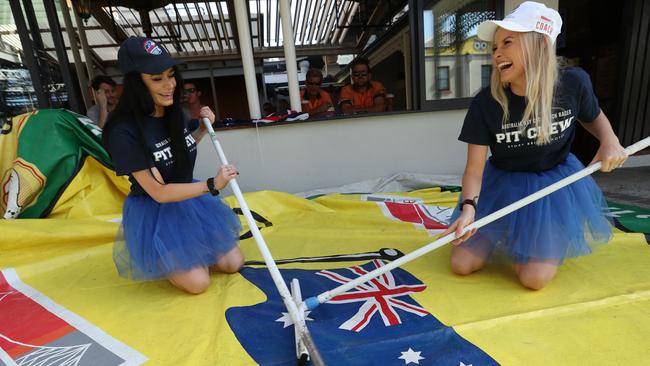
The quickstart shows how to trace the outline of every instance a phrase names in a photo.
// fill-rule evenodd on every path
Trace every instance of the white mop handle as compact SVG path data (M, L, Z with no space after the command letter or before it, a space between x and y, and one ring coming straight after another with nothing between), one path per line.
M351 281L333 289L322 293L316 297L312 297L305 300L304 305L309 309L313 309L319 305L328 301L332 298L406 263L440 247L450 242L456 238L456 233L451 233L410 253ZM465 227L460 234L462 237L468 230L477 229L490 223L516 210L572 183L600 169L602 162L597 162L557 182L515 202L480 219ZM650 137L647 137L625 149L628 155L632 155L650 145Z
M298 313L299 311L278 269L250 211L236 180L232 178L230 185L236 198L240 205L243 214L247 221L248 225L262 255L272 278L289 312L292 319L302 333L306 327L303 319L302 323ZM222 163L228 164L227 159L213 129L209 119L204 118L203 122L207 129L210 137Z

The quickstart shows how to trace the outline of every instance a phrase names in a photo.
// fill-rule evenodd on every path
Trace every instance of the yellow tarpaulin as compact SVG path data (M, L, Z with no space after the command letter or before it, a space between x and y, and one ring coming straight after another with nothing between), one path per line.
M266 359L279 334L290 329L283 326L280 313L265 317L247 309L265 302L269 296L248 276L262 266L248 266L244 274L214 274L208 292L197 296L182 293L165 281L133 282L118 277L112 261L112 242L119 227L120 205L129 184L89 159L54 209L51 218L0 221L0 268L4 277L4 290L0 290L0 364L37 359L35 352L52 352L56 349L72 350L80 365L113 364L126 360L128 364L171 365L251 365ZM421 349L410 347L383 359L382 365L405 365L470 364L475 355L488 364L521 365L646 365L650 357L650 248L642 234L626 234L617 231L612 241L589 256L565 261L552 284L538 293L523 289L509 265L496 263L469 277L452 275L448 264L450 247L443 247L403 266L401 274L412 280L414 289L397 310L398 322L378 315L370 318L368 329L345 332L360 338L372 328L372 337L391 337L397 329L411 321L405 307L422 308L430 315L413 315L414 319L431 319L431 324L442 322L440 337L452 337L461 351L441 356L428 347ZM364 195L327 195L309 201L285 193L265 191L245 194L251 209L273 223L261 230L275 259L310 258L315 262L300 261L279 265L286 276L294 269L311 270L334 277L346 272L335 270L365 265L384 248L408 253L434 240L459 194L434 188L407 193ZM262 260L252 238L240 242L247 260ZM244 323L251 317L260 327L250 335ZM320 325L318 307L310 316L309 327ZM323 288L335 288L338 283L324 278ZM367 256L359 261L347 256L366 252ZM330 262L314 257L344 256ZM439 337L425 328L421 337ZM277 324L277 333L262 330ZM389 341L377 341L378 347L388 347ZM234 208L237 202L230 196L226 201ZM344 324L336 323L334 327L343 333ZM303 297L318 295L303 290Z

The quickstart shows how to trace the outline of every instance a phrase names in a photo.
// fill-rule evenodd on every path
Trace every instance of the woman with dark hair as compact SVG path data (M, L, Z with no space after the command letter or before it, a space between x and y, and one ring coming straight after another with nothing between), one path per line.
M192 177L198 142L205 133L205 127L190 134L180 103L183 82L175 66L181 62L172 59L165 50L150 39L130 36L121 46L118 53L118 63L124 75L123 92L118 104L109 117L103 133L103 144L110 153L117 175L129 175L132 189L124 204L122 226L123 240L116 240L113 257L121 276L139 280L166 278L175 286L194 295L203 292L210 283L209 269L228 273L237 272L243 264L243 256L237 245L240 227L238 219L227 205L215 196L238 174L233 165L223 165L216 176L203 182L194 181ZM200 116L214 122L215 115L207 106L200 111Z

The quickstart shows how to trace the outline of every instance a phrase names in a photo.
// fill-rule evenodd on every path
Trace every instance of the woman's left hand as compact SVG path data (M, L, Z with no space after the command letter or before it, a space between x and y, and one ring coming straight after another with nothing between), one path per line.
M599 148L596 154L589 165L591 165L601 160L602 165L600 170L603 172L609 172L617 168L621 167L628 157L628 154L618 141L608 143L601 143Z

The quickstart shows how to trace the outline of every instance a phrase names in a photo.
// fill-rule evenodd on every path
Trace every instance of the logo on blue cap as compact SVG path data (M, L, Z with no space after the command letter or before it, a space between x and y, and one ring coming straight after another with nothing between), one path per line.
M144 50L149 54L155 55L159 55L162 53L162 49L152 40L148 39L146 39L144 45Z

